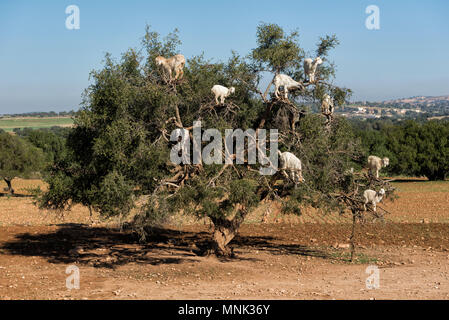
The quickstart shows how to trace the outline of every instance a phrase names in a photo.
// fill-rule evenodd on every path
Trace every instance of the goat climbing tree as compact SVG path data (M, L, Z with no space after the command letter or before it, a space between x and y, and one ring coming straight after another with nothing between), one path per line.
M67 141L69 150L65 158L58 161L48 179L49 189L40 198L41 207L62 210L69 209L74 203L81 203L105 216L119 216L123 218L133 212L130 224L143 240L152 227L164 223L171 214L188 214L211 220L211 243L205 250L225 257L234 254L229 245L250 211L263 201L278 201L282 203L282 212L301 214L301 208L312 206L322 211L360 214L360 190L371 185L368 177L355 181L350 167L359 167L362 161L359 143L352 134L348 124L342 117L334 117L330 123L320 114L312 111L314 105L320 106L324 95L328 94L338 107L350 96L351 90L335 86L331 83L335 75L335 67L328 54L338 43L336 36L326 36L319 39L316 49L308 55L321 57L325 62L318 67L314 83L306 83L302 64L307 52L300 45L298 32L286 33L280 26L273 24L262 24L257 27L257 47L243 57L234 52L226 63L207 60L201 55L188 59L182 80L166 81L154 62L157 56L169 57L176 54L180 41L176 30L161 40L159 34L147 28L142 44L143 50L127 50L117 62L110 55L106 55L104 68L91 73L92 81L84 96L84 106L77 114L74 127ZM246 162L242 164L175 164L170 161L170 153L174 145L169 136L173 130L185 128L191 131L194 122L199 120L204 129L213 128L222 133L227 129L277 129L279 134L279 146L282 151L290 151L302 160L305 183L296 184L281 175L265 176L259 174L260 164ZM275 98L272 89L273 77L282 73L304 83L304 88L290 93L289 100ZM223 105L216 105L210 89L217 84L235 88L235 93L227 98Z

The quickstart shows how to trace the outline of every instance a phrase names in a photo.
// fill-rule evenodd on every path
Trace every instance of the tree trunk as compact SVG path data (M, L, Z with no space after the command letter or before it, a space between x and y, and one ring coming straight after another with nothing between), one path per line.
M235 237L236 233L233 229L226 226L224 224L220 225L215 225L215 229L213 235L213 245L212 249L216 256L233 257L233 252L232 248L228 247L229 242Z
M8 187L7 190L10 194L14 194L15 191L14 190L12 187L11 180L13 179L4 178L4 180L6 183Z
M355 243L354 239L355 235L356 217L356 212L353 211L352 213L353 217L351 234L350 239L350 251L351 249L350 256L350 260L352 263L354 258L355 252Z
M233 249L227 245L233 240L245 218L247 211L242 209L236 214L234 218L230 220L226 218L220 218L210 217L214 225L213 239L211 250L215 255L225 257L234 257Z
M91 225L93 224L93 215L92 208L89 204L88 206L89 212L89 217Z

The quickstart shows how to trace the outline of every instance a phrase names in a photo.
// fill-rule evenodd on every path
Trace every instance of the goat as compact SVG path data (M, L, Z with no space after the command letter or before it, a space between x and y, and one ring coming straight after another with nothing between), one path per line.
M319 65L323 63L323 60L319 57L318 57L314 59L314 60L310 58L305 59L304 62L304 69L305 73L308 77L309 81L309 83L314 83L315 81L315 75L318 64Z
M159 56L155 58L156 64L157 66L161 66L169 76L169 80L172 81L172 76L175 71L175 75L174 80L181 79L182 79L184 73L183 69L185 66L186 61L184 56L182 54L178 54L174 56L169 58L165 58L161 56Z
M374 171L376 172L376 177L378 180L379 176L379 169L380 171L382 167L387 167L389 164L389 158L385 157L382 159L376 156L369 156L368 159L368 168L371 173Z
M364 196L364 211L366 211L366 204L370 203L373 205L373 209L375 213L376 212L377 206L377 204L381 202L382 199L385 194L385 190L383 188L378 192L369 189L364 191L363 198Z
M214 85L211 90L212 93L214 93L215 97L216 104L218 105L219 103L218 98L220 98L221 104L224 104L226 98L232 94L235 93L235 89L234 87L230 87L229 89L223 86L219 85Z
M332 115L334 111L334 103L331 97L327 94L325 94L323 98L321 108L321 112L325 115Z
M303 90L304 88L303 84L294 80L290 77L284 74L277 74L274 79L275 91L275 95L279 100L279 88L283 86L285 99L288 100L288 92L291 90L299 89Z
M279 168L284 176L293 180L295 184L300 182L304 182L304 179L302 175L302 164L300 160L293 154L289 152L282 152L278 150L279 164ZM288 174L285 172L288 171Z

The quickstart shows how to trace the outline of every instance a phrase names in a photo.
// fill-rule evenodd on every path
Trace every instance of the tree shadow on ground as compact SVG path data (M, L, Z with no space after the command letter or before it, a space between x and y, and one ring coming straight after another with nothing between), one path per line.
M56 232L34 234L26 233L17 235L15 240L6 243L0 247L8 254L26 256L39 256L45 258L51 263L61 263L68 264L75 263L89 265L96 267L111 268L130 263L138 263L155 265L166 264L178 264L185 261L194 261L196 255L185 248L173 245L172 240L178 238L183 235L174 230L163 230L150 236L147 243L140 244L136 235L129 232L121 232L116 229L97 227L91 227L79 224L62 224Z
M131 263L156 265L171 264L179 264L185 262L199 262L198 256L210 242L210 234L206 232L189 232L167 229L155 229L147 238L145 243L140 243L137 235L131 232L116 229L100 227L91 227L81 224L61 224L59 229L53 232L35 234L25 233L16 235L14 240L4 243L0 248L5 254L24 256L36 256L45 258L51 263L73 264L74 263L101 268L113 268ZM254 261L259 260L236 255L235 259L219 259L223 261L250 260ZM267 241L261 238L251 240L269 245Z
M296 244L276 243L276 238L270 237L243 237L237 236L232 243L237 245L240 247L249 247L271 253L271 254L276 255L299 255L304 256L317 257L325 259L330 259L335 260L334 256L325 251L307 246Z
M21 198L31 198L34 196L25 194L21 194L13 193L15 194L7 193L1 193L0 191L0 197L4 197Z
M25 256L37 256L45 258L51 263L82 264L100 268L112 268L131 263L156 265L171 264L178 264L186 262L199 262L198 257L210 243L210 234L206 232L190 232L167 229L155 229L147 238L145 243L140 243L136 234L125 231L121 232L117 229L98 227L91 227L80 224L61 224L59 229L53 232L35 234L25 233L17 235L15 240L4 243L0 248L7 254ZM319 257L327 259L334 259L328 253L302 245L294 244L276 243L276 238L269 236L238 236L230 243L234 249L251 248L277 255L297 255ZM261 259L245 257L241 254L237 253L236 257L229 259L219 259L223 262L241 260L257 261Z

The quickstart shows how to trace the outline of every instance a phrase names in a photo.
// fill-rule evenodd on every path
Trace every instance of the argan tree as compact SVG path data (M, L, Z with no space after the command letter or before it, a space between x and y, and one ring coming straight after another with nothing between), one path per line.
M264 200L280 201L283 205L283 212L300 214L303 206L312 206L328 212L360 212L362 185L369 187L370 181L366 178L355 179L350 169L360 158L359 145L346 121L338 116L330 121L321 115L310 112L310 105L320 105L324 94L329 94L337 106L346 100L351 90L332 85L335 69L328 56L330 50L339 44L335 36L327 36L319 39L316 50L308 55L321 57L325 62L317 68L316 83L304 83L304 88L290 93L290 99L276 99L271 90L274 77L279 73L287 74L297 81L304 81L303 61L306 53L300 45L298 32L287 33L276 24L260 24L257 29L257 47L244 57L234 52L227 62L207 61L202 55L188 59L182 80L167 82L155 64L155 58L160 55L167 57L175 55L180 41L176 31L161 40L158 34L148 28L142 42L142 50L129 50L117 61L106 55L104 68L91 73L92 85L86 90L83 107L76 117L75 127L67 139L68 151L64 158L58 160L48 181L50 189L39 199L42 207L56 209L69 209L73 203L81 203L105 216L125 217L133 211L132 227L144 238L153 226L163 223L172 214L189 214L210 220L212 227L211 245L206 251L225 256L233 255L228 244L235 236L249 212ZM214 128L225 137L225 129L278 130L280 150L293 152L302 160L305 182L298 184L277 173L273 175L261 175L259 169L267 164L253 163L245 159L243 164L172 163L169 155L179 142L169 138L175 129L187 129L191 142L194 121L201 121L202 129ZM216 84L236 88L235 93L227 98L225 105L216 105L210 88ZM277 159L276 151L267 143L268 153ZM227 150L221 153L212 155L223 160ZM199 141L202 148L209 142ZM233 160L238 155L228 154Z

